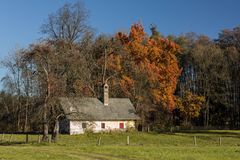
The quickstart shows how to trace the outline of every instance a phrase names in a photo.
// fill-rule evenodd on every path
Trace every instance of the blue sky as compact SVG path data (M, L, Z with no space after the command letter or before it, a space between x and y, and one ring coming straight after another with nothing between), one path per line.
M119 30L127 31L132 23L141 21L149 33L149 25L153 23L158 26L159 31L165 35L172 34L178 35L182 33L193 32L205 34L212 38L216 38L219 32L220 31L226 28L232 28L240 24L240 0L84 0L85 8L89 10L89 17L88 22L95 30L97 34L102 33L113 34ZM0 0L0 58L3 59L7 54L12 52L16 48L25 47L29 44L35 42L43 36L39 31L41 25L50 13L54 12L66 2L76 2L73 0ZM0 70L0 79L3 74L4 70Z

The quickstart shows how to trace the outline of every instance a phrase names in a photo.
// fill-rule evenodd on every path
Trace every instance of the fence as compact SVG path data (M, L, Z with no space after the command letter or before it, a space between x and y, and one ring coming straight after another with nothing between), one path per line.
M91 135L79 135L77 136L63 135L64 137L63 139L60 137L58 142L63 143L74 145L74 143L79 144L95 145L99 146L106 145L124 145L128 146L141 145L147 145L170 146L192 146L197 147L210 145L213 146L230 146L235 145L239 146L240 139L239 134L233 137L228 135L227 136L219 135L210 136L196 135L170 135L166 136L163 134L153 134L157 136L155 137L149 134L149 137L140 136L139 138L137 134L124 134L115 136L106 134L95 134ZM19 144L36 143L36 144L41 143L42 135L38 134L8 134L2 133L1 135L0 144L3 145ZM52 143L51 135L49 135L48 143Z

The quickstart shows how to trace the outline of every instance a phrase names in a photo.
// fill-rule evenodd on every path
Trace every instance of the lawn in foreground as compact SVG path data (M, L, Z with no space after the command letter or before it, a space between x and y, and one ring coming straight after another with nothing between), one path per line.
M189 132L170 134L126 133L92 134L77 135L73 136L65 135L60 135L58 143L45 143L37 144L37 135L30 135L29 138L30 143L26 144L22 143L18 144L20 142L24 142L26 136L22 135L13 135L12 143L10 144L6 142L10 139L10 135L4 135L5 142L2 142L0 148L0 160L11 159L22 159L27 160L38 159L47 159L66 160L71 159L94 160L118 160L123 159L136 160L140 159L147 160L157 159L161 160L175 160L173 159L182 160L226 160L231 159L235 160L240 159L240 131L200 131L198 132ZM197 136L197 146L194 145L193 137ZM101 138L101 145L97 147L97 141L100 136ZM130 145L126 145L127 137L128 135L130 138ZM219 137L221 137L222 144L219 147Z

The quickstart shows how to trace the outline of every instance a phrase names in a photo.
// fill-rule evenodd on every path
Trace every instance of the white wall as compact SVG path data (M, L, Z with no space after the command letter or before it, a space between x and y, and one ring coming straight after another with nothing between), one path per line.
M69 124L70 130L69 129L70 135L81 134L85 133L84 132L83 128L82 127L82 122L80 121L70 121L70 126Z
M135 128L135 122L133 121L91 121L93 122L87 121L70 121L70 133L71 135L78 134L83 134L85 129L82 128L82 123L87 123L87 129L92 130L94 132L108 131L113 130L123 130L123 131L127 129L128 128ZM120 123L124 123L124 129L120 129L119 126ZM105 129L102 129L101 126L102 123L105 123Z

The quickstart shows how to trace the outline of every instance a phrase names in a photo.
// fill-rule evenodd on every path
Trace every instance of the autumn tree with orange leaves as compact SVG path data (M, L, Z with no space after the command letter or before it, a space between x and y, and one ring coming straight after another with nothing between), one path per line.
M128 55L121 58L126 61L127 59L132 61L131 68L139 68L143 73L147 74L149 87L149 93L154 104L159 104L165 109L170 110L174 109L175 105L175 98L174 93L176 88L177 80L179 76L181 71L178 65L178 62L176 56L180 51L180 47L172 41L160 37L150 38L147 36L141 24L134 24L131 28L130 34L128 35L122 33L118 33L117 37L122 43ZM121 83L123 89L127 86L132 86L136 80L130 75L132 74L124 75L125 72L127 74L127 68L122 68L126 70L124 71L122 76Z
M181 50L179 46L173 42L167 39L163 38L159 36L153 36L149 37L144 31L143 25L139 24L133 24L130 31L128 35L121 32L117 33L115 39L115 43L121 46L122 50L114 50L108 54L107 63L108 74L115 75L116 78L111 81L116 85L119 85L119 87L114 86L113 88L120 88L123 94L127 97L131 98L137 108L141 108L139 112L142 110L149 112L155 111L161 109L168 112L172 111L175 107L175 98L174 94L176 87L178 78L181 72L181 70L178 65L178 62L176 56ZM118 80L118 83L113 82Z

